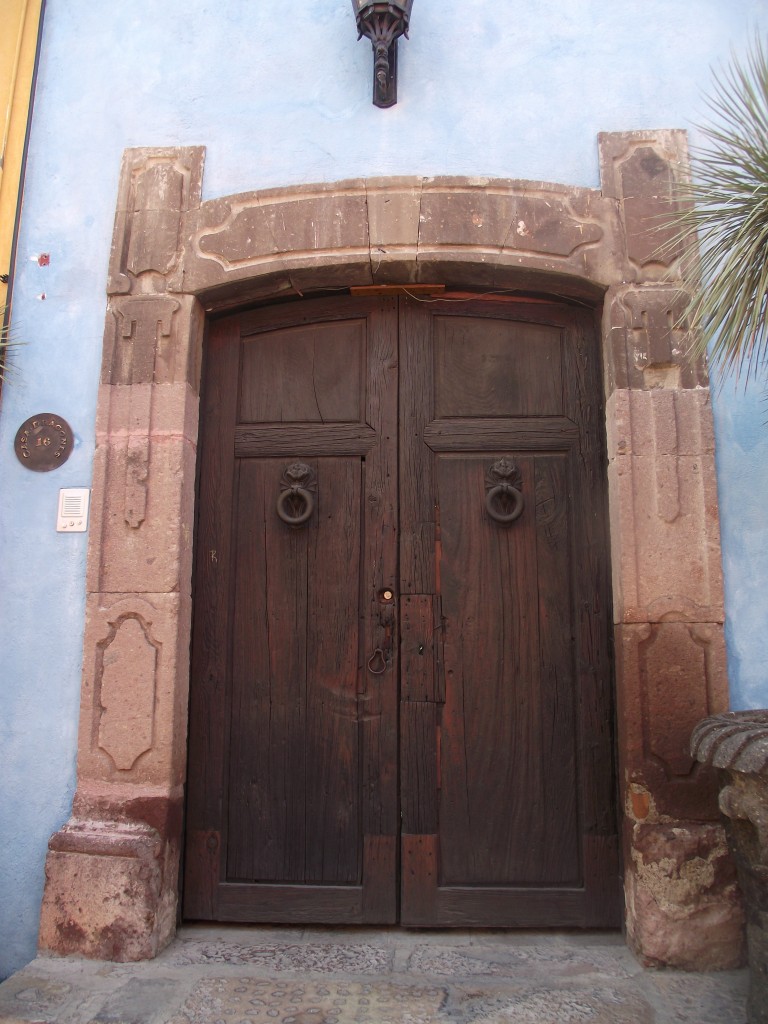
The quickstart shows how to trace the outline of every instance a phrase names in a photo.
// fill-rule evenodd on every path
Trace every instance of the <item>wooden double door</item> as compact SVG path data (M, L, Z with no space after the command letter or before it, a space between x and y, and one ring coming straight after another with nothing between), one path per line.
M422 926L612 926L619 922L612 737L608 578L600 362L592 313L543 301L435 301L346 298L283 305L219 320L210 326L205 367L196 554L184 904L186 918L249 922L392 923Z

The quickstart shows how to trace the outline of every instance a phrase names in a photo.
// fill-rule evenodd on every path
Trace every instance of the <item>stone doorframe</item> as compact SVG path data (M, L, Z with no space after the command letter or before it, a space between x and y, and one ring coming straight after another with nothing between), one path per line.
M458 178L387 178L268 190L201 202L204 148L127 150L124 156L110 266L103 366L99 397L88 570L77 788L71 820L50 839L40 931L41 949L120 961L153 957L175 933L186 761L191 583L200 364L206 313L254 302L375 284L438 283L467 290L544 293L601 307L608 448L619 758L628 940L646 961L690 967L727 967L740 958L741 914L717 812L713 778L688 755L689 737L698 720L727 709L722 590L712 423L705 367L684 360L689 339L677 323L686 298L676 261L657 256L672 183L688 174L686 136L681 130L600 135L601 190L520 181Z

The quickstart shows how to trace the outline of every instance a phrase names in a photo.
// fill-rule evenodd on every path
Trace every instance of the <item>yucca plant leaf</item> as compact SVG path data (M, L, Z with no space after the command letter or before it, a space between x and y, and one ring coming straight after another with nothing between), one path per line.
M683 275L692 287L693 296L686 316L696 338L691 355L702 356L708 349L712 365L739 378L766 377L768 369L768 59L763 41L756 39L743 61L734 56L726 70L715 76L713 93L707 102L712 120L700 127L705 143L693 156L694 180L681 186L673 219L675 234L668 246L669 251L684 249ZM698 246L690 244L697 236Z

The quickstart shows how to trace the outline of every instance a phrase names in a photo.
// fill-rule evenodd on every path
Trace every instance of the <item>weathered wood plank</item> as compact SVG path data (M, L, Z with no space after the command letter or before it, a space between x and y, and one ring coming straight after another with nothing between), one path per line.
M600 927L593 920L594 895L582 889L536 887L531 889L508 887L487 887L481 890L474 887L445 886L438 889L432 921L434 926L444 927L569 928ZM612 922L601 926L614 926Z
M398 380L396 299L373 300L368 329L368 374L366 420L377 432L378 442L366 457L362 500L364 577L361 592L361 613L364 625L361 653L361 681L360 712L362 740L362 828L365 835L397 835L399 823L398 802L398 626L396 601L384 599L384 591L397 592L398 522L397 497L397 388ZM384 672L375 675L368 666L381 667L380 659L371 660L379 649L386 660Z
M347 455L365 455L377 442L377 432L365 423L325 425L306 424L252 425L238 426L235 431L234 453L237 458L246 458L270 456L302 458L318 456Z
M544 877L554 881L578 883L581 879L578 807L580 782L577 762L578 720L576 708L577 680L575 661L573 613L574 591L577 584L571 569L572 552L576 547L572 534L571 459L561 454L541 454L536 457L534 486L537 581L538 644L534 654L539 665L540 725L537 739L540 788L535 798L549 811L537 822L536 843Z
M428 702L404 701L401 706L401 806L402 828L405 833L421 834L437 832L438 822L437 794L438 790L437 765L438 710L436 704Z
M362 904L362 888L350 886L317 886L263 885L257 886L234 883L219 886L218 907L218 920L232 922L255 923L318 923L347 925L363 923Z
M404 833L402 837L401 923L408 926L434 925L436 918L438 887L438 835L410 835Z
M386 924L394 924L397 920L397 837L393 835L385 836L365 836L363 854L363 921L367 923Z
M280 491L283 466L278 460L250 460L242 463L238 520L237 580L233 610L233 706L229 788L230 792L228 878L235 880L306 882L306 789L308 725L307 686L309 597L307 591L310 536L317 527L316 521L300 531L285 525L275 513L275 499Z
M228 641L231 562L231 525L234 472L232 456L239 359L239 325L229 319L212 325L206 340L207 368L201 401L200 478L193 593L194 618L192 635L189 746L190 773L188 786L187 825L189 836L222 831L221 794L225 787L228 738L227 693L229 682L229 645ZM184 907L187 914L215 919L216 911L210 896L212 866L205 857L196 856L193 849L185 870Z
M219 881L219 855L220 837L219 832L188 829L186 835L185 868L185 878L189 881L184 900L184 911L187 919L215 920L217 910L217 893Z
M247 341L253 335L302 324L316 324L325 321L336 323L352 320L365 320L370 313L372 302L367 298L341 298L337 295L324 298L261 307L240 313L239 318L243 338Z
M400 359L401 365L400 388L400 520L401 551L400 556L400 594L435 594L435 566L436 520L435 493L432 464L422 442L426 426L434 417L434 396L432 342L432 316L423 304L406 299L400 305Z
M518 451L557 449L570 446L578 439L578 426L566 416L505 420L493 419L457 420L453 419L435 420L427 424L424 429L424 443L435 452L450 452L510 449Z
M434 595L405 595L401 600L400 620L401 636L401 700L406 701L435 701L435 636L436 624L434 620Z
M359 725L357 711L358 656L360 640L358 611L361 574L360 515L362 466L358 458L318 460L317 527L308 532L307 603L307 719L306 740L308 761L305 781L306 861L306 882L361 883L363 853L360 813Z

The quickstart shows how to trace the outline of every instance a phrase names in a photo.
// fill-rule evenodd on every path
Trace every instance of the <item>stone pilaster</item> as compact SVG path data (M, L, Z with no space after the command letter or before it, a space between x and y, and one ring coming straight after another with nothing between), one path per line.
M609 289L604 308L610 508L616 654L619 767L625 822L626 925L629 940L644 962L698 969L735 966L742 957L742 912L725 838L717 821L716 778L691 757L688 747L691 731L700 718L727 708L721 565L714 460L714 440L706 366L687 357L692 340L684 317L689 294L679 272L680 255L668 220L676 201L674 185L688 175L686 143L683 132L637 132L600 136L603 194L615 200L624 238L623 280Z
M123 164L110 270L110 299L106 317L102 377L98 401L78 763L78 786L71 820L50 840L40 931L41 949L117 960L132 960L154 956L174 933L185 769L192 538L202 312L194 296L168 292L168 277L180 263L185 215L199 205L203 155L200 149L127 151Z

